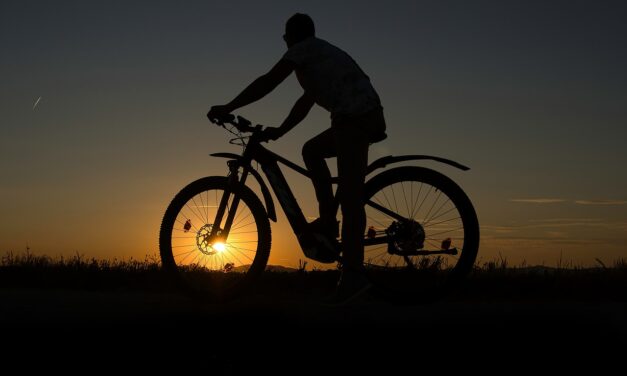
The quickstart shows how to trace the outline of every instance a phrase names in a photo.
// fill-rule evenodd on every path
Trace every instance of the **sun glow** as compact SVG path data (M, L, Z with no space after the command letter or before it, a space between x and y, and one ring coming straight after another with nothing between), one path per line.
M212 245L212 246L217 252L221 252L225 251L226 247L224 243L222 242L217 242Z

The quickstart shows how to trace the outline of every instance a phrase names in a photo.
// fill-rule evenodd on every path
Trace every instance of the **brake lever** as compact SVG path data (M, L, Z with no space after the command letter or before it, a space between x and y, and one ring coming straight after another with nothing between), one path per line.
M237 116L238 124L238 125L244 128L250 128L251 124L252 124L251 121L248 120L239 115Z

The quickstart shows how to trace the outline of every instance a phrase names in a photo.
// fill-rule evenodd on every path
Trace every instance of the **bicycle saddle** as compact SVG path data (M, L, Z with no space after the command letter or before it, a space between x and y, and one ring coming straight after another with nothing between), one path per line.
M388 137L385 131L381 131L383 132L378 132L371 135L369 141L372 145L372 143L376 143L384 140Z

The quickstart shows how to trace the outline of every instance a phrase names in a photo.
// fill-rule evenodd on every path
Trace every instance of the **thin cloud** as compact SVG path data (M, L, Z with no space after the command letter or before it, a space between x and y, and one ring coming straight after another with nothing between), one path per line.
M612 206L627 205L627 200L578 200L574 203L581 205L601 205Z
M560 231L546 231L545 234L548 240L549 239L567 239L569 236L570 235L566 232Z
M603 218L550 218L548 219L530 219L529 222L536 223L571 223L576 222L574 223L589 222L600 222L604 220Z
M529 219L527 224L504 225L482 225L480 230L493 234L505 234L528 230L536 230L558 231L555 229L560 229L578 227L605 229L616 231L627 231L627 221L610 221L599 218L554 218L550 219Z
M489 225L485 225L480 227L482 231L487 231L502 234L510 233L514 232L518 229L517 228L513 226L499 226Z
M535 198L533 199L511 199L508 201L513 202L524 203L543 204L548 204L565 202L566 200L562 199L550 198Z
M485 237L490 240L491 245L496 245L519 246L523 248L526 246L540 246L545 247L551 244L589 245L600 245L613 243L613 240L604 238L577 239L568 237L566 238L549 238L545 235L541 236L518 236L514 237L504 236L497 236ZM482 241L485 239L482 235Z

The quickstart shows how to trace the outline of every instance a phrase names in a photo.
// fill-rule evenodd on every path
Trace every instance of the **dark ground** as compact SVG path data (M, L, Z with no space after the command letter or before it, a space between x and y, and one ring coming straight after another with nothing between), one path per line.
M447 363L454 359L469 358L477 365L495 361L569 363L575 360L604 366L621 360L627 346L627 308L625 271L612 269L594 270L555 270L527 271L506 269L476 272L460 290L436 302L412 305L400 305L369 297L343 307L329 307L322 303L323 297L331 291L336 274L332 272L296 273L268 273L254 294L226 303L212 303L195 300L164 284L156 270L141 270L125 274L128 278L111 277L111 272L62 272L62 279L53 272L35 269L18 272L4 268L0 275L0 319L5 343L13 343L12 350L22 346L67 354L105 348L121 355L149 351L152 360L177 361L181 359L210 360L222 372L230 373L235 368L258 363L249 359L260 359L269 364L279 363L309 370L338 361L346 367L357 364L364 372L380 367L402 371L406 361L421 369L424 363Z

